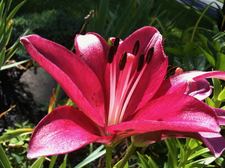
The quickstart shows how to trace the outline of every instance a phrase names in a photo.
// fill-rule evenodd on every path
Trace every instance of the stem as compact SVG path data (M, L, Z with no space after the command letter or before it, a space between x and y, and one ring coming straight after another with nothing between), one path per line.
M112 154L112 147L107 145L105 145L106 151L106 168L111 168Z
M127 149L125 156L115 165L117 168L123 168L128 161L129 159L136 150L136 146L132 143L131 144Z

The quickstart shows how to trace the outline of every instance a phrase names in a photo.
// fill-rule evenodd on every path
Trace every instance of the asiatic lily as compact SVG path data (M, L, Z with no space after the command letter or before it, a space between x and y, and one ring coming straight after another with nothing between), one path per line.
M225 73L216 71L208 72L194 71L175 75L166 79L168 59L163 50L162 37L158 30L152 27L148 26L137 30L129 36L123 41L118 38L111 38L111 43L110 45L99 35L95 33L88 33L84 35L77 35L75 39L75 52L72 52L60 45L36 35L22 36L21 41L32 58L40 64L46 71L52 75L61 86L67 94L76 104L79 109L69 106L58 107L40 121L33 133L29 145L28 158L34 158L40 156L47 156L67 153L78 149L90 143L95 142L109 144L113 144L126 137L137 135L149 136L149 141L153 141L151 135L169 137L170 135L192 137L203 136L202 140L208 145L214 154L217 154L211 144L218 143L208 140L214 136L219 136L221 147L220 154L225 147L225 141L220 134L220 125L224 125L223 116L223 112L212 108L205 104L202 100L209 96L211 92L211 88L206 79L210 77L224 79Z

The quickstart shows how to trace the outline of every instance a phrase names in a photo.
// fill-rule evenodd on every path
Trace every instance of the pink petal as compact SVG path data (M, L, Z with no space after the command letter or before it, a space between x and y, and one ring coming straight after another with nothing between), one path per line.
M171 131L194 132L200 132L198 131L207 132L219 132L220 128L216 119L216 116L213 110L202 102L190 96L177 93L175 94L167 95L153 101L148 104L139 111L132 120L116 125L109 127L109 130L115 133L123 133L136 134L164 130Z
M225 80L225 72L217 71L204 72L200 71L188 71L190 72L186 72L179 75L175 75L171 77L162 84L162 86L159 91L155 97L158 97L162 95L169 94L173 92L179 91L184 92L200 100L202 100L209 96L211 93L211 91L210 84L204 79L209 78L216 78L220 79Z
M103 90L101 84L99 80L93 71L77 56L62 46L53 42L36 35L21 37L21 41L27 50L34 60L38 62L45 70L53 76L62 87L68 95L78 106L85 113L94 121L100 125L104 125L105 120L104 111L104 96Z
M77 35L75 39L75 46L76 54L83 58L86 63L90 66L99 78L99 79L103 81L104 74L105 70L105 65L106 67L108 49L109 47L106 42L100 35L92 33L89 33L85 35Z
M114 59L117 59L121 57L121 56L124 52L131 53L132 53L134 47L137 40L139 40L140 46L138 51L136 55L139 55L144 53L145 52L146 52L148 45L152 38L155 33L158 33L158 30L153 27L149 26L145 26L137 30L130 35L123 41L120 44L118 48L117 53L115 57L117 57Z
M155 49L154 54L151 61L145 71L136 88L131 99L127 109L125 118L129 117L135 113L138 109L142 108L154 95L160 87L161 84L165 78L166 72L167 72L168 60L163 50L162 43L162 39L160 34L154 46ZM138 108L135 111L134 109Z
M225 126L225 110L217 108L213 108L213 109L215 112L217 116L217 119L219 123L219 125L224 126Z
M32 135L29 145L28 158L35 158L41 156L45 156L63 154L76 150L88 144L96 141L100 138L98 129L94 123L89 119L80 111L76 110L72 107L68 106L64 106L56 109L42 119L35 129Z
M195 133L200 131L203 132L219 132L220 128L216 125L214 124L210 124L198 123L187 121L166 121L146 120L135 120L133 121L129 121L121 123L117 125L113 125L108 127L107 130L110 134L115 135L122 138L134 135L136 135L151 132L159 131L163 130L164 131L169 131L182 132L183 130L186 132L191 132ZM214 125L214 128L210 127Z
M149 67L146 71L144 76L143 77L142 81L140 81L139 86L138 88L137 86L137 93L141 93L139 92L143 89L140 88L144 88L143 83L145 83L145 79L149 79L147 82L147 86L142 97L140 102L138 106L138 109L142 108L155 94L160 88L162 83L165 79L165 78L167 71L168 63L168 59L164 52L163 46L162 44L163 40L161 36L161 35L157 37L157 40L154 47L155 48L155 52L150 63L149 62Z
M215 157L219 157L223 152L225 149L225 141L224 137L223 137L218 133L213 133L203 132L199 132L199 137L210 150L214 155Z

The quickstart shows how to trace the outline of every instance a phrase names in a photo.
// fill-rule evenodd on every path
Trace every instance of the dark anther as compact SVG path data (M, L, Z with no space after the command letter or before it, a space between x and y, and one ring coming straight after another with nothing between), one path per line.
M111 63L112 63L114 56L116 52L116 47L115 46L111 46L109 50L108 57L108 62Z
M122 57L119 64L119 69L122 70L124 69L127 59L127 53L125 52L122 56Z
M117 47L119 45L120 39L119 38L115 38L114 44L113 45Z
M135 55L137 54L140 46L140 43L138 39L135 43L135 45L134 45L132 53Z
M110 47L108 55L108 62L111 63L112 63L115 53L116 55L117 47L118 49L120 39L118 38L116 38L112 46Z
M141 71L142 67L143 69L144 61L144 55L143 54L141 55L140 56L138 61L138 65L137 70L138 72Z
M154 48L153 47L149 49L147 53L146 60L147 63L151 63L150 62L154 53Z

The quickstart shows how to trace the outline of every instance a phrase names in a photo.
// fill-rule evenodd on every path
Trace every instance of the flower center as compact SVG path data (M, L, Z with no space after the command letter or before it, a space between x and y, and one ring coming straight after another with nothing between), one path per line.
M110 82L109 107L108 120L108 125L112 125L120 123L123 120L125 112L127 108L133 94L142 76L154 53L154 48L152 47L144 54L138 54L140 46L140 42L137 40L134 45L132 52L133 53L125 52L123 53L119 61L114 61L110 60L109 64ZM109 50L113 50L111 48L115 48L114 44ZM115 57L111 55L107 58L112 58ZM109 54L112 54L112 52L109 51ZM115 55L116 51L114 51Z

